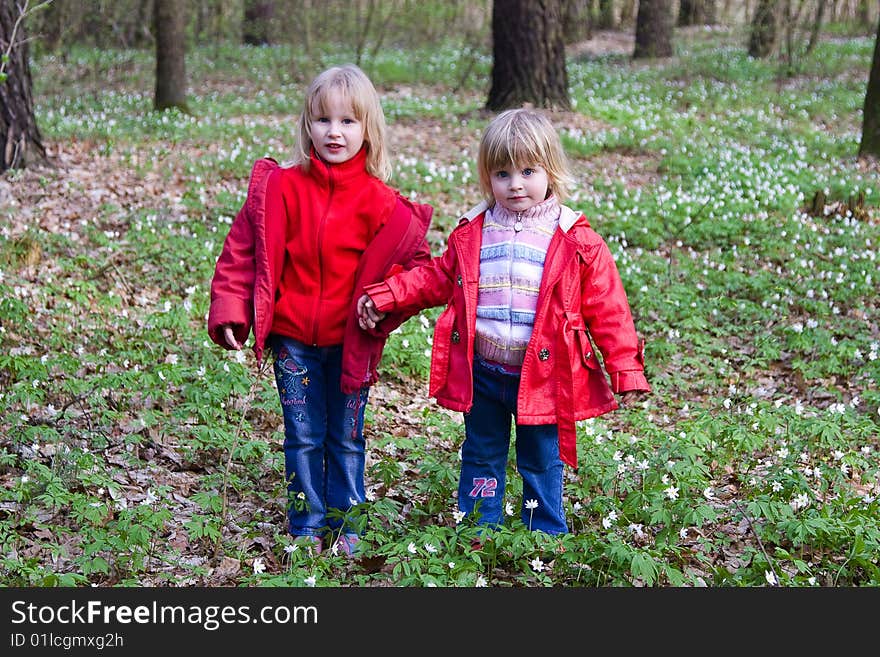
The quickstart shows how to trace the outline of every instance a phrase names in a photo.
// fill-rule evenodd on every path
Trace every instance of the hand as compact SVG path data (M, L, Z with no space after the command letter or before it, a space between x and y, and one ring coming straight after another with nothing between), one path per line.
M236 350L241 350L244 346L236 340L233 329L231 325L227 325L223 327L222 331L226 344L230 347Z
M637 390L629 390L619 394L619 405L622 409L635 403L643 396L643 391Z
M388 315L377 310L373 301L368 295L364 294L358 299L357 306L357 311L359 318L359 325L363 330L372 329Z

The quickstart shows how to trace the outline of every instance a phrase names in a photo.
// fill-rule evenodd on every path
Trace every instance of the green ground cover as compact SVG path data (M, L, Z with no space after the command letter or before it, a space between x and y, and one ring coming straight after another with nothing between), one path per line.
M284 160L290 152L303 85L287 72L297 55L286 48L210 47L189 53L191 115L150 113L152 60L147 52L78 50L33 62L39 126L58 166L7 173L0 184L0 580L11 585L510 586L875 586L880 584L880 330L878 313L880 182L877 165L856 161L872 38L825 40L793 77L780 78L776 65L749 59L741 47L710 35L679 48L676 58L644 66L616 56L571 59L568 66L574 112L553 114L580 179L569 204L585 212L616 257L645 348L653 394L633 408L580 424L579 469L566 469L565 494L572 533L555 538L527 531L518 514L520 488L512 454L507 496L514 513L481 551L470 551L474 528L457 521L455 500L462 421L425 398L434 308L403 325L389 343L367 416L369 500L354 512L366 532L360 560L296 550L285 533L281 419L271 374L248 353L232 354L210 345L205 330L210 276L232 218L242 203L250 163L265 154ZM457 215L479 199L474 163L491 58L446 47L423 52L383 52L364 65L382 93L395 152L395 185L438 208L430 241L438 254Z

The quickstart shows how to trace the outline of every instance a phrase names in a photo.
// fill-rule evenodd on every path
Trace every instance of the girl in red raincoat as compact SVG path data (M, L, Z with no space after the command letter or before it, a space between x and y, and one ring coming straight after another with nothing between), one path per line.
M498 525L502 519L511 419L516 421L516 466L523 480L522 521L531 529L556 534L568 532L563 503L563 462L576 466L576 421L618 409L615 393L625 402L650 389L643 370L643 343L638 339L624 287L609 249L582 214L562 205L570 176L558 134L541 112L521 108L502 113L488 125L479 147L478 166L481 187L488 199L463 216L449 237L447 251L426 264L366 287L358 302L360 325L368 332L383 328L387 313L413 312L446 303L434 330L429 392L441 405L464 413L465 433L458 496L460 510L487 526Z

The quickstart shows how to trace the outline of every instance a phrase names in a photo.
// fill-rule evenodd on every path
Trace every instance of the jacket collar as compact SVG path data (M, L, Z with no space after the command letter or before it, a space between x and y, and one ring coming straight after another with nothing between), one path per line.
M309 174L322 186L326 186L331 183L338 188L360 185L364 184L363 177L369 175L366 171L366 162L367 150L365 145L356 155L346 162L335 164L327 163L321 159L313 146L310 152Z
M559 228L566 234L583 214L573 210L565 205L561 205L561 212L559 222ZM484 213L491 207L487 201L483 201L473 207L460 217L460 222L470 222Z

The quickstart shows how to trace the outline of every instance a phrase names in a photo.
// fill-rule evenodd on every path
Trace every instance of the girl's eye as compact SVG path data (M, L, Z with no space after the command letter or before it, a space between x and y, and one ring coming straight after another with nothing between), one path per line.
M356 123L356 120L348 118L344 119L343 120L343 124L350 125Z
M496 172L496 176L499 178L504 178L508 177L508 172L503 170Z
M320 123L325 123L329 122L329 119L326 117L319 117L315 120Z
M532 168L525 168L522 172L523 175L527 177L532 175L536 171Z

